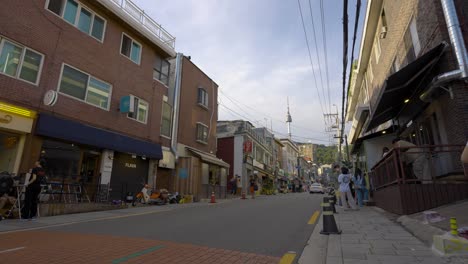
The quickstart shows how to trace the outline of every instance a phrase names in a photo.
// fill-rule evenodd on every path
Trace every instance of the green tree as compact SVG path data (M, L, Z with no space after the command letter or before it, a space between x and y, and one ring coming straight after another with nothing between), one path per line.
M314 152L315 161L314 162L318 164L331 164L335 162L335 158L336 156L337 150L336 146L317 145Z

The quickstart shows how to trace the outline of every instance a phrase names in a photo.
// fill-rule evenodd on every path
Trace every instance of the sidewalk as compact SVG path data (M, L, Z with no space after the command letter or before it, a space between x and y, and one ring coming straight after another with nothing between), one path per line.
M376 207L365 207L358 211L345 211L341 208L337 208L338 214L334 215L336 221L338 226L342 231L342 235L320 235L323 226L321 217L314 230L300 258L298 263L349 264L391 264L395 263L402 264L406 263L411 264L415 263L434 264L452 263L457 264L468 263L468 259L460 257L440 257L433 252L430 248L397 223L389 219L384 211Z
M160 206L143 206L131 207L124 209L101 211L84 213L70 214L37 218L35 221L28 221L16 219L7 219L0 221L0 234L15 231L19 231L32 230L44 228L51 226L55 226L66 225L83 222L88 222L129 217L139 215L151 214L175 210L187 208L206 206L211 206L224 203L232 200L226 199L218 199L216 204L212 204L203 202L182 204L171 204Z

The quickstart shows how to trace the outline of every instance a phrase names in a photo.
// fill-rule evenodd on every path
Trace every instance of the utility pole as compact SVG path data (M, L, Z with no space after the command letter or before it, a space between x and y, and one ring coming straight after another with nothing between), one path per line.
M290 140L292 140L291 131L291 126L292 118L290 114L289 107L289 99L287 96L287 118L286 122L288 126L288 135Z
M339 125L339 118L338 107L334 104L336 111L335 113L326 113L324 114L324 118L326 122L326 132L333 133L333 132L337 132L337 134L334 134L333 138L338 139L339 139L338 148L339 146L339 155L338 159L341 160L342 158L342 154L341 145L343 138L343 137L340 132Z

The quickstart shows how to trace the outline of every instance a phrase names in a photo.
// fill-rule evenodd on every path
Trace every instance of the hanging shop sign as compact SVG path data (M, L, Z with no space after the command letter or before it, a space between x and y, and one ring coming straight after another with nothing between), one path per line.
M135 108L135 99L133 95L127 95L129 96L125 96L120 99L120 103L119 108L121 113L133 113Z
M244 141L243 149L245 153L251 153L252 151L252 146L253 144L251 140L246 140L248 141Z

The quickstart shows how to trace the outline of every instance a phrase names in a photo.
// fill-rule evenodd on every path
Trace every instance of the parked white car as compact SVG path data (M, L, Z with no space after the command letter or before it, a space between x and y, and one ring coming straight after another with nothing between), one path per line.
M324 189L322 185L319 183L314 183L310 185L309 189L309 193L322 193L322 194L324 193Z

